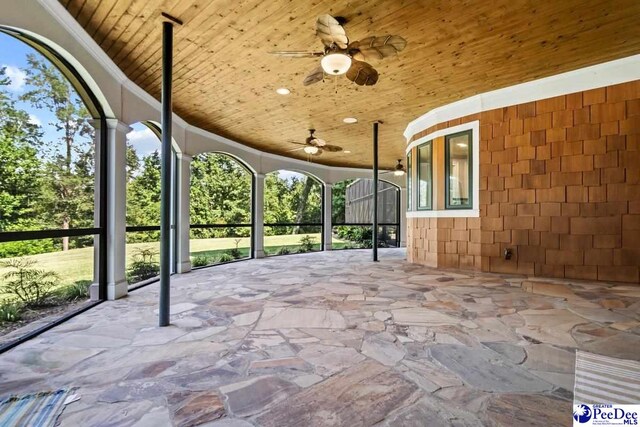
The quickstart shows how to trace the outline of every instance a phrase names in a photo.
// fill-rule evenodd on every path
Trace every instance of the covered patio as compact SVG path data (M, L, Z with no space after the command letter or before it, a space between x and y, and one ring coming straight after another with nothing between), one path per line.
M4 403L62 390L71 396L51 418L52 425L71 426L544 426L569 425L574 404L618 404L615 386L593 401L574 401L577 350L636 368L640 357L640 63L639 2L634 0L517 2L321 1L123 0L4 0L0 21L0 45L31 49L20 67L0 66L0 201L0 261L0 322L18 321L21 313L59 299L81 308L9 333L0 339L0 425ZM30 301L19 293L25 270L34 276L30 286L47 288L47 296ZM637 379L615 378L628 399L640 399ZM146 132L153 136L153 149L132 142ZM42 104L58 108L39 121ZM64 87L63 96L47 88Z
M60 419L61 426L89 425L150 426L170 425L247 426L412 425L499 425L565 425L570 418L575 348L621 358L637 359L640 345L640 292L637 286L597 282L552 280L486 273L439 270L405 262L403 249L381 249L381 263L371 263L369 251L360 250L293 255L286 258L254 260L196 271L176 277L172 291L171 327L156 328L158 284L132 292L127 298L99 306L1 356L2 393L22 393L73 386L81 400L67 406Z

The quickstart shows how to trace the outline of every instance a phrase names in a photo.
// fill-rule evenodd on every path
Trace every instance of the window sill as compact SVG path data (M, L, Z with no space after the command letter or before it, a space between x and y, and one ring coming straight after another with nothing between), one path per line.
M451 209L449 210L442 210L420 211L410 211L406 212L406 218L449 218L472 217L479 217L479 209Z

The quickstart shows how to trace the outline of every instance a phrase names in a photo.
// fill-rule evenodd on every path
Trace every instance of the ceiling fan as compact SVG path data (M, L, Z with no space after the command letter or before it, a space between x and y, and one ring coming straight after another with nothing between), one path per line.
M307 75L303 82L305 86L322 81L325 73L331 75L341 75L346 73L347 78L358 85L374 85L378 80L378 72L366 61L386 58L396 54L404 49L407 43L405 39L396 35L388 35L380 37L371 36L359 41L350 42L342 25L347 20L339 17L337 19L327 14L318 17L316 23L316 34L321 40L324 45L324 52L294 51L275 51L270 53L286 57L295 58L321 57L320 65Z
M395 167L394 170L390 171L385 171L380 173L381 175L384 174L393 173L395 177L396 176L401 176L405 175L406 171L403 164L402 163L402 159L398 159L398 162Z
M321 155L324 151L333 152L339 152L343 150L340 146L328 144L322 139L318 138L314 136L315 129L309 129L310 135L306 138L304 143L293 141L288 141L291 143L304 146L302 147L289 150L290 152L295 151L302 150L309 155L313 155L317 156Z

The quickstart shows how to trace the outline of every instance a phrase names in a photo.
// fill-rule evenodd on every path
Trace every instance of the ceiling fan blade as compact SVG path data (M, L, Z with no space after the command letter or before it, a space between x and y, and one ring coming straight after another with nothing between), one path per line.
M295 58L321 57L325 54L322 52L299 51L271 51L270 54L284 57Z
M314 138L309 141L309 144L312 145L319 147L323 147L326 145L326 141L322 139L313 137Z
M321 66L319 66L313 70L309 75L307 75L303 81L303 85L306 86L316 83L323 80L324 76L324 72Z
M404 49L407 43L405 39L396 35L387 35L379 37L371 36L359 41L355 41L349 44L348 48L351 54L358 60L365 60L382 59L396 54Z
M307 144L299 142L290 140L286 142L293 144L306 146L305 145Z
M344 29L337 20L328 14L318 16L316 23L316 34L322 41L325 46L330 47L331 45L335 45L342 49L346 49L349 42Z
M369 64L365 62L353 59L351 66L347 72L346 75L348 79L361 86L366 85L374 85L378 80L379 75L377 71Z
M291 152L301 150L305 149L303 148L305 147L301 147L299 148L298 148L286 150L286 152Z
M328 145L323 146L322 148L325 150L329 152L339 152L343 150L342 146L341 148L340 146L327 144Z

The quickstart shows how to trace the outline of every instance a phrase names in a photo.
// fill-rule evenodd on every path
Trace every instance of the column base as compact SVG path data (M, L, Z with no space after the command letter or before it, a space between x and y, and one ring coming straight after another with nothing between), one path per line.
M331 251L332 249L332 244L330 243L324 245L324 251Z
M192 270L192 266L190 261L184 261L186 262L178 263L177 268L177 272L181 274L190 272Z
M261 258L265 258L266 256L264 251L262 250L255 250L254 254L254 258L258 259Z
M123 297L128 294L128 283L125 279L116 283L109 283L107 286L107 300L115 300Z
M89 288L89 292L90 300L93 301L97 301L100 299L99 296L99 283L92 283Z

